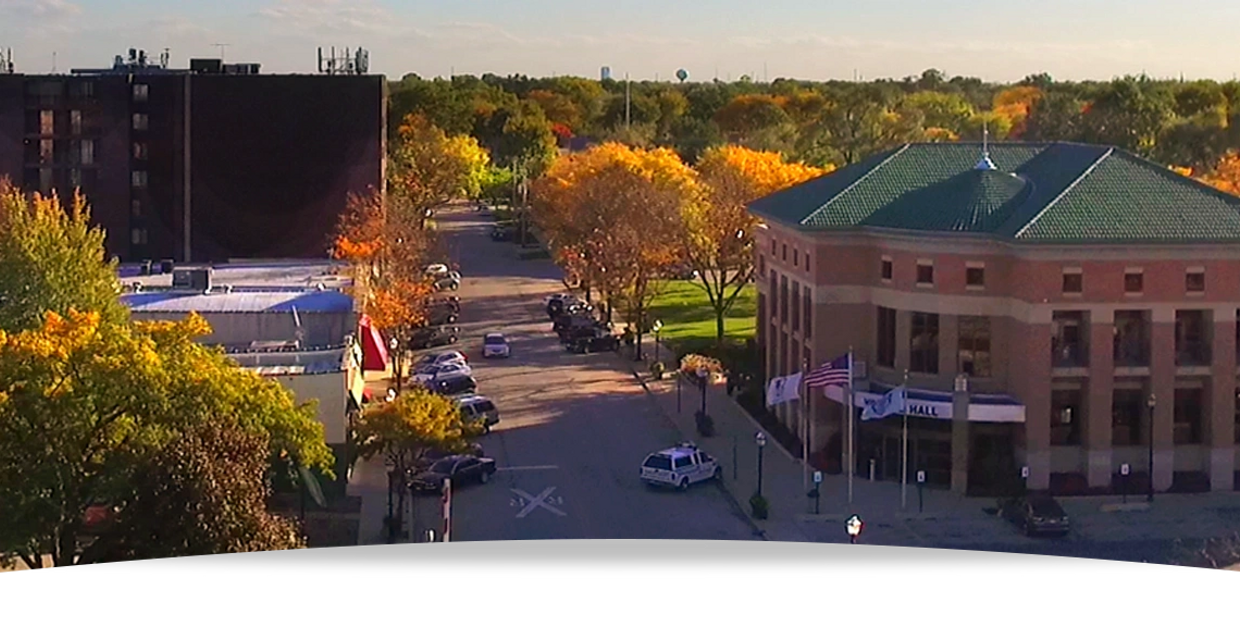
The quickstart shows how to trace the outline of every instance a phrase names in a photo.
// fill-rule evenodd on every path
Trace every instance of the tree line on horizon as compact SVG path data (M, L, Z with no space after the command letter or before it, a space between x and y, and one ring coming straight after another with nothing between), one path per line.
M490 150L497 165L512 169L512 157L504 155L532 139L568 146L575 137L594 143L614 141L636 148L670 148L691 165L709 148L730 144L779 153L788 161L818 167L847 165L905 142L982 141L984 129L991 141L1065 141L1111 145L1123 148L1235 194L1240 188L1240 81L1170 80L1131 75L1107 81L1057 81L1043 72L1006 85L929 69L918 76L862 82L777 79L766 84L745 76L733 82L686 82L598 80L571 76L544 77L483 75L425 79L411 73L389 84L389 118L401 119L418 112L449 134L469 134Z

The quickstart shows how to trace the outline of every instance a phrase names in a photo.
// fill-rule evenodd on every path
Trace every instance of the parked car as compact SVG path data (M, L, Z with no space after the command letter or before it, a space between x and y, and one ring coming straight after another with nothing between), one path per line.
M446 307L459 314L461 309L459 296L451 295L433 297L427 304L428 308L441 307Z
M449 362L443 364L416 368L411 378L411 381L425 385L431 382L447 379L459 375L463 375L472 376L472 369L467 365L455 362Z
M566 305L570 305L578 301L573 295L562 293L558 293L550 296L546 299L546 311L549 318L553 320L563 312Z
M429 276L442 277L446 277L450 270L450 268L446 265L441 263L429 264L424 268L424 272Z
M415 370L423 367L455 362L467 365L469 360L466 355L460 351L454 350L435 352L426 354L414 362Z
M461 410L462 419L468 421L481 420L485 428L485 432L489 433L491 428L499 423L500 419L498 409L492 400L488 397L475 394L466 394L455 398Z
M515 235L515 230L510 226L500 224L493 227L490 234L491 239L495 241L511 241Z
M1070 520L1060 504L1050 495L1034 493L1021 497L1001 500L999 508L1000 515L1018 527L1028 536L1034 536L1040 534L1051 534L1066 535L1070 530Z
M448 457L463 455L478 457L484 457L485 453L481 444L475 443L471 443L462 451L458 453L434 448L424 451L418 459L416 463L416 470L420 471L428 469L435 462Z
M408 346L414 350L418 350L457 343L459 339L460 328L456 326L443 326L425 327L413 333Z
M503 333L496 332L487 334L484 338L483 347L483 357L488 358L492 357L509 358L511 353L510 346Z
M562 334L566 331L586 327L593 327L602 324L592 316L587 314L570 314L567 313L557 316L553 322L552 328L555 333Z
M432 381L426 384L429 391L445 396L454 396L466 394L475 393L478 385L471 375L458 374L445 378Z
M458 311L447 305L433 305L427 308L427 324L432 327L441 326L458 322L459 315Z
M439 460L432 464L428 470L416 475L410 483L409 489L416 494L440 494L445 480L450 478L453 490L469 484L484 484L496 473L496 464L492 458L463 455L454 455Z
M455 277L449 276L435 280L434 287L435 291L440 292L447 290L455 291L459 289L461 281L459 274Z
M565 345L567 350L574 353L582 354L595 352L616 351L620 348L620 339L613 334L605 333L577 338L571 340Z

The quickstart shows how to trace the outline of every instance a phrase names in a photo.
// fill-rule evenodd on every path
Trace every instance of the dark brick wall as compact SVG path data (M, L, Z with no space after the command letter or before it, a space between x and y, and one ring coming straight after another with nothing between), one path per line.
M207 75L191 77L192 223L196 260L244 257L324 257L338 217L350 192L362 192L383 182L385 82L382 76L334 76L300 75L245 76Z

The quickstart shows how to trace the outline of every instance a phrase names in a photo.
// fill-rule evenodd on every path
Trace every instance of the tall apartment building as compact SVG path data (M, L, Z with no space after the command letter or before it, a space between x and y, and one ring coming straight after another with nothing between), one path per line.
M261 75L258 64L225 64L217 59L194 59L188 69L168 69L166 54L159 63L148 62L145 53L131 50L128 60L119 56L109 69L75 69L66 75L0 74L0 172L28 191L55 192L65 197L80 188L91 205L93 219L107 232L107 251L125 261L172 259L183 262L219 261L231 258L325 258L334 225L350 194L384 187L386 82L380 75Z
M758 336L768 377L795 373L806 359L811 368L852 350L860 365L851 413L908 378L912 405L910 470L926 469L930 482L974 493L1003 492L1028 471L1027 486L1063 494L1145 492L1151 470L1155 491L1231 491L1240 485L1240 393L1237 389L1237 353L1240 343L1240 200L1121 150L1096 145L1000 143L985 149L981 144L908 144L752 203L749 210L764 221L755 247L759 296ZM868 476L872 461L879 478L900 479L901 418L857 423L856 471ZM843 390L829 387L808 399L813 449L838 470L845 439ZM791 430L801 428L797 404L777 409Z

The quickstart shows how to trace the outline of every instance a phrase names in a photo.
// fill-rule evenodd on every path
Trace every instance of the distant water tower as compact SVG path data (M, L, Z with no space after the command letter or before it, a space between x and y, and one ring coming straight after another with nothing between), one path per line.
M607 66L602 66L600 73L600 81L606 81L611 79L611 69Z

